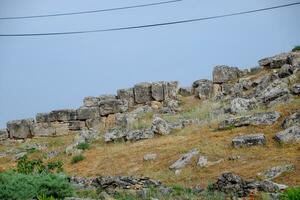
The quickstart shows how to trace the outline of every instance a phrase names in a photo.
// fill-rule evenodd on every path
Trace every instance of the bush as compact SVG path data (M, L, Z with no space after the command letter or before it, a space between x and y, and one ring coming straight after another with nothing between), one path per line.
M72 156L72 160L71 163L74 164L79 162L85 159L85 157L84 156L80 154L81 155L77 155L73 157Z
M58 174L23 174L11 171L9 172L0 173L0 199L11 200L24 200L36 198L44 199L46 198L51 199L62 199L69 196L73 195L74 191L71 185L68 181L66 177Z
M56 161L52 162L49 162L47 165L47 169L50 171L54 171L56 168L56 172L58 173L63 171L63 162L61 161Z
M300 200L300 187L296 187L294 188L290 188L288 189L284 192L282 194L280 199L285 200Z
M89 143L83 142L85 143L81 143L77 145L77 149L86 150L90 148L90 147Z
M300 51L300 46L295 46L292 50L293 52Z
M17 168L17 172L20 173L24 174L43 173L47 173L52 171L53 172L56 168L56 172L62 172L63 170L63 162L61 161L49 162L46 166L41 159L28 160L27 156L24 156L18 160Z

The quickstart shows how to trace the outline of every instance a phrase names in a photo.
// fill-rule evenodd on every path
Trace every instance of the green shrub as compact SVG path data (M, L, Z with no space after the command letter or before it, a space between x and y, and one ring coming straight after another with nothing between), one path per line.
M282 194L280 199L285 200L300 200L300 187L296 187L294 188L290 188L288 189L284 192Z
M68 196L73 196L74 191L71 185L68 181L66 177L58 174L45 174L47 173L39 174L23 174L11 171L8 172L0 173L0 199L11 200L24 200L31 199L39 197L48 197L54 199L62 199Z
M29 160L28 159L26 155L22 157L18 160L17 168L17 172L19 173L26 174L37 173L41 173L45 171L46 169L46 167L44 165L42 160L41 159Z
M77 155L73 157L72 156L72 160L71 163L74 164L79 162L85 159L85 157L84 156L80 154L81 155Z
M56 200L53 196L49 197L44 196L46 195L40 195L42 196L38 196L37 199L38 200Z
M90 144L85 142L83 143L81 143L77 145L77 149L86 150L90 148Z
M300 51L300 46L298 45L299 46L295 46L292 50L293 52Z
M60 161L49 162L47 165L47 169L50 171L54 171L56 168L56 172L58 173L63 171L63 162L59 160Z

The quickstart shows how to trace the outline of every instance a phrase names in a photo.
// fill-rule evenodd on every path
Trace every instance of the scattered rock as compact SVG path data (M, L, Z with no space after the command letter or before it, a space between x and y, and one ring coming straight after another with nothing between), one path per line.
M259 60L259 65L262 66L273 69L275 68L279 68L283 66L285 64L289 64L289 58L290 54L286 53L284 53L271 57L266 58Z
M21 139L25 139L32 136L32 133L30 128L33 124L34 123L34 119L33 119L29 118L31 119L15 120L7 122L7 128L11 139L12 138Z
M192 150L180 157L180 159L179 159L169 167L172 170L180 170L186 166L191 160L193 157L199 154L199 151L196 149L192 149Z
M293 164L288 164L286 165L276 166L269 169L262 173L258 174L259 176L261 175L268 180L271 180L279 176L283 173L288 172L294 170L294 168L295 168Z
M144 155L143 159L145 160L143 161L151 161L156 159L157 158L157 154L149 153L151 154L148 154Z
M250 99L240 98L236 98L231 101L231 112L234 113L238 113L245 112L251 110L255 107L256 101L256 99L254 98Z
M297 84L292 85L291 90L294 95L299 95L300 93L300 83L295 83Z
M151 128L152 130L155 134L166 135L170 133L170 129L169 125L164 119L158 117L154 118L154 119L152 123L152 127Z
M113 130L104 134L104 140L105 142L109 142L116 141L122 139L126 137L126 132L118 130Z
M172 99L168 99L166 100L165 100L163 104L162 113L174 114L180 111L181 110L179 104L180 103L176 100Z
M9 138L9 135L7 129L0 129L0 141L5 140Z
M269 180L265 180L260 182L259 181L258 190L261 191L272 193L277 193L282 191L288 188L288 186L282 184L278 184L273 182Z
M151 129L148 129L144 130L138 130L130 131L126 133L125 139L129 141L136 141L140 140L149 139L154 137L154 133Z
M225 83L231 80L235 80L235 79L239 78L240 72L240 70L239 69L235 67L231 67L223 65L219 65L221 66L216 66L213 71L213 82L216 83L220 84Z
M234 127L248 126L251 125L270 125L274 123L279 119L280 115L278 112L259 112L261 113L256 113L252 115L238 117L227 119L223 121L219 124L219 129L226 129Z
M300 109L298 110L291 115L289 116L283 121L282 126L285 129L296 125L300 127Z
M197 163L197 166L201 167L205 167L208 163L207 157L203 156L200 156Z
M244 135L235 137L232 141L232 145L236 148L243 147L255 146L260 145L265 145L266 143L266 139L264 135L265 134L258 133L260 134L256 134Z
M285 143L296 142L300 141L300 128L297 126L293 126L289 128L288 128L285 130L280 132L275 135L274 139L280 143Z
M282 66L278 73L278 75L280 78L284 78L289 76L293 74L292 66L287 64L286 64Z

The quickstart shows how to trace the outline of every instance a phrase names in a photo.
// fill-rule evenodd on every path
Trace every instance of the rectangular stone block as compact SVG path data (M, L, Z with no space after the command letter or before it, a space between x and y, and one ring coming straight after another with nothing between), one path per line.
M98 118L100 117L100 110L98 106L96 107L82 107L78 109L77 110L77 120L84 120Z
M134 94L135 102L139 104L146 103L146 102L150 102L152 99L151 88L151 84L149 83L139 83L134 86Z
M9 132L10 138L23 139L27 138L32 136L31 130L30 128L34 122L34 119L31 118L29 119L15 120L7 122L7 128Z

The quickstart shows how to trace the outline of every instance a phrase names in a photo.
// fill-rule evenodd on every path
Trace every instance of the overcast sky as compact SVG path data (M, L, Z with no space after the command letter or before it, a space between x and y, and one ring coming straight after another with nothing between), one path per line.
M189 86L195 80L202 78L211 78L211 73L214 65L223 64L245 68L256 66L258 59L290 50L294 46L300 43L300 5L276 10L208 21L162 27L134 30L76 35L17 38L0 37L0 127L4 128L7 121L17 119L33 117L39 112L48 112L55 109L74 108L81 106L84 96L95 96L107 93L115 93L117 89L130 87L139 82L165 80L178 80L184 86ZM0 34L10 33L49 32L110 28L121 26L128 26L210 16L254 9L295 2L287 0L228 0L224 1L216 0L185 0L181 2L166 5L111 12L72 16L16 20L6 20L0 21ZM0 0L0 17L19 16L72 12L108 8L156 2L161 0L83 0L28 0L24 1L16 0Z

